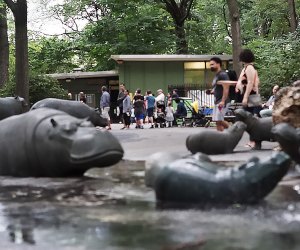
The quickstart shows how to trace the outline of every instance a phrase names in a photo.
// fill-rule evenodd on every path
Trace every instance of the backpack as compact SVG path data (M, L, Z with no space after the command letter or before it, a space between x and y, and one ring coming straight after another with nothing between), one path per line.
M235 90L235 86L230 86L229 89L229 97L230 101L234 100L237 103L241 103L243 99L243 97L240 93L236 93ZM226 70L226 72L229 78L229 80L233 81L237 81L238 79L236 72L233 70Z

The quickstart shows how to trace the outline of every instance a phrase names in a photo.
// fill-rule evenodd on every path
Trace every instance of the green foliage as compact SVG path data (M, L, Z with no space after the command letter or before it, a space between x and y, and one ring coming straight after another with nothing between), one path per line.
M47 74L57 72L70 72L74 68L78 67L75 60L76 50L73 45L72 41L65 39L61 39L56 37L52 38L41 37L39 40L29 42L29 62L30 68L33 72L38 73L42 73Z
M58 83L57 81L51 78L45 76L35 75L31 75L29 78L29 102L32 104L42 99L51 97L54 98L67 99L67 91L62 88ZM0 90L0 95L1 97L10 96L15 96L15 82L12 80L1 89Z
M287 86L292 82L296 80L300 79L300 60L299 62L300 54L300 28L296 32L288 34L276 39L270 41L262 39L257 39L248 44L248 47L255 51L256 56L257 60L256 65L258 66L261 83L262 92L265 96L270 94L270 91L273 85L277 84L281 86Z

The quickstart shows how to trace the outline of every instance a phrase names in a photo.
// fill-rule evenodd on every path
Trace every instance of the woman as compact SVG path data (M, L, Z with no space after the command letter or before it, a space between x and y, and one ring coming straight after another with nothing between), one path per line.
M122 108L123 106L122 112L123 110L124 126L120 129L125 129L125 128L129 129L130 127L131 107L132 109L131 101L128 90L124 90L124 97L122 103Z
M259 79L257 70L255 69L253 64L255 60L255 59L254 55L252 51L248 49L243 49L245 50L242 50L239 56L239 60L244 64L244 66L239 77L238 81L236 85L236 89L235 89L237 93L239 92L243 95L242 103L244 107L244 109L253 114L259 112L259 106L255 107L249 107L249 96L252 95L259 94Z
M239 60L243 63L244 66L239 77L237 84L235 89L237 93L240 92L240 93L243 97L242 102L242 104L245 110L253 114L258 114L261 108L260 105L256 106L249 106L249 96L259 94L259 79L257 70L255 69L253 64L255 60L255 57L252 51L248 49L243 49L245 50L242 50L239 56ZM245 145L249 147L253 148L255 146L255 142L251 141Z

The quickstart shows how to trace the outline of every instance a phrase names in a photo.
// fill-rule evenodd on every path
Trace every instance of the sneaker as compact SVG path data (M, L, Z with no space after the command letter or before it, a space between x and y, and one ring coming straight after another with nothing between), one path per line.
M151 129L155 127L152 125L151 125L150 129L151 127Z
M138 127L141 129L144 129L144 127L142 126Z

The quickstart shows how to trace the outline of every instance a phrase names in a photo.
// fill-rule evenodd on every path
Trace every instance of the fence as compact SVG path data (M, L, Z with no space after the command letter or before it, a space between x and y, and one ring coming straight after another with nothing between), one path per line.
M168 92L170 92L174 89L178 89L178 95L181 97L187 97L191 98L193 102L197 100L198 102L199 100L200 105L204 107L212 107L214 104L214 99L213 95L210 95L206 94L206 90L211 89L211 87L207 85L197 84L185 84L183 85L168 85Z

